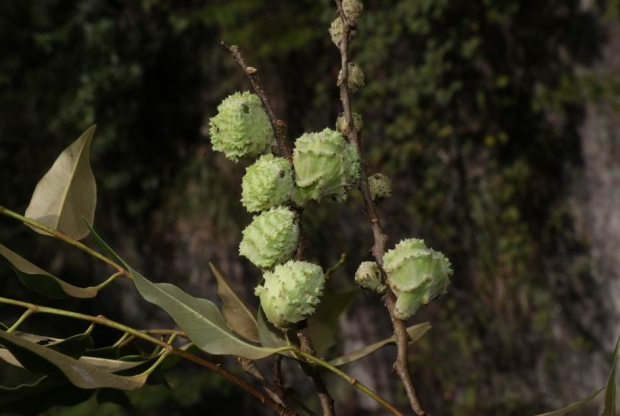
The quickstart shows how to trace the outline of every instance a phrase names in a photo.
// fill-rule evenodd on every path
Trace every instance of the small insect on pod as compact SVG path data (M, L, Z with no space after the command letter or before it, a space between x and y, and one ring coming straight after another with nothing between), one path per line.
M255 163L248 167L242 181L242 197L241 202L246 207L249 212L263 211L288 202L294 185L290 164L286 159L268 154L260 157Z
M236 93L224 99L217 109L219 114L210 119L210 135L213 149L224 153L227 158L235 161L243 157L255 157L261 154L268 152L275 141L273 130L268 117L263 108L259 97L248 92Z

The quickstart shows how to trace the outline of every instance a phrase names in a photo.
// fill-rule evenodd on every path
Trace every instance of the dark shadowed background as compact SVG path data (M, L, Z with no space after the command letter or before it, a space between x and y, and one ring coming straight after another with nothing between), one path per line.
M366 74L367 86L354 96L353 110L364 115L363 146L372 172L387 173L394 181L394 196L379 206L391 247L402 238L417 237L449 257L455 271L448 294L417 313L410 323L430 321L434 328L410 350L412 374L422 401L432 415L530 415L566 405L604 386L620 321L620 7L618 0L473 0L367 0L351 55ZM240 45L249 65L257 67L279 117L287 121L289 139L333 125L341 108L335 83L341 59L326 30L336 13L332 0L189 0L39 0L0 2L0 204L23 214L36 184L60 152L93 123L99 124L90 156L98 185L98 204L95 225L101 235L134 267L152 280L172 282L194 295L218 300L208 262L213 262L251 303L260 272L237 253L242 230L252 218L240 204L240 182L248 162L232 163L210 149L207 122L225 96L251 86L220 41ZM152 385L131 395L140 415L265 415L266 407L218 377L189 366L179 366L169 379L175 391ZM354 193L345 204L325 203L307 210L308 256L327 269L345 252L348 258L329 284L336 289L354 288L352 277L360 261L370 259L371 236L360 196ZM0 295L106 316L141 328L171 325L163 312L139 299L132 285L122 281L104 290L96 301L49 301L23 289L6 264L0 261ZM84 286L106 279L108 270L70 247L38 235L8 218L0 218L0 242L68 281ZM335 355L390 336L390 321L377 296L362 294L342 319ZM395 350L390 347L345 369L396 403L405 403L404 392L390 370ZM342 415L380 414L376 404L339 380L327 379ZM24 328L62 337L86 327L38 315L25 323ZM125 415L119 407L89 403L79 409L50 411L49 415ZM315 400L306 378L290 374L286 380L310 400ZM0 373L5 385L15 385L22 375L2 364ZM0 305L0 321L11 323L21 311ZM98 328L95 336L107 340L113 333ZM581 413L595 414L598 404Z

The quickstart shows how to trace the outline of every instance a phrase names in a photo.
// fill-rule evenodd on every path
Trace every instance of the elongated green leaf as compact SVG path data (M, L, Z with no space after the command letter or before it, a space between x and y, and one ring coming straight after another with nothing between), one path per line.
M574 411L579 409L590 401L598 396L605 389L600 389L584 399L573 403L566 407L561 409L546 413L537 415L535 416L564 416Z
M130 268L134 282L139 292L145 300L161 307L171 316L184 331L192 342L200 349L211 354L222 355L233 355L251 359L259 359L274 354L278 350L255 346L245 342L236 337L228 328L223 316L214 304L208 300L195 298L173 285L165 283L153 284L134 270Z
M616 409L616 369L620 344L620 335L616 343L613 359L613 362L609 377L606 386L605 399L605 403L604 410L602 416L617 416Z
M276 328L272 323L268 321L261 307L260 307L257 315L258 329L258 333L261 345L265 347L274 348L278 348L283 347L288 345L288 344L281 329Z
M38 183L26 212L25 216L51 228L62 232L78 240L88 236L89 230L82 218L86 218L91 224L94 220L96 201L96 182L90 166L89 153L91 143L96 127L92 126L87 130L72 144L63 151L56 160L51 168ZM32 228L37 232L45 235L49 234L38 229Z
M223 302L222 313L226 321L232 330L248 340L256 343L260 342L258 334L258 326L256 318L256 311L252 311L249 306L244 303L236 294L230 286L226 279L215 267L212 263L209 263L211 269L217 280L218 286L218 294Z
M131 362L119 360L86 356L82 356L78 361L81 363L85 363L97 369L110 372L118 372L136 367L142 364L141 362ZM18 360L9 350L0 348L0 359L14 366L23 368L22 364Z
M51 298L64 298L68 297L83 298L92 298L96 296L97 292L96 288L80 288L67 283L57 278L35 265L25 259L1 244L0 245L0 255L9 261L21 282L32 291Z
M97 391L93 389L81 389L72 385L66 380L44 377L33 384L27 384L12 388L0 387L0 410L3 414L8 413L25 416L36 416L42 414L49 409L56 406L74 406L87 400Z
M140 387L146 382L147 376L124 377L102 371L88 363L79 361L48 348L29 341L4 331L0 331L0 343L13 354L26 369L34 373L39 373L47 375L61 375L65 377L74 385L81 388L90 389L105 387L116 388L122 390L133 390Z
M101 247L111 260L124 267L125 270L129 270L129 266L125 263L97 233L92 226L92 224L86 219L83 220L95 239Z
M340 366L351 363L364 357L374 352L384 346L391 343L395 343L395 337L394 336L372 344L334 359L329 362L331 365ZM411 339L410 344L414 343L422 337L431 327L430 323L426 322L426 323L419 324L409 327L406 329Z
M79 359L84 354L86 350L93 347L93 341L89 332L81 334L78 334L63 340L45 345L49 348L75 359Z
M326 293L324 294L316 311L308 320L308 327L315 351L320 352L330 347L335 344L335 340L334 336L337 330L338 318L351 303L360 292L360 290L356 289L351 291Z

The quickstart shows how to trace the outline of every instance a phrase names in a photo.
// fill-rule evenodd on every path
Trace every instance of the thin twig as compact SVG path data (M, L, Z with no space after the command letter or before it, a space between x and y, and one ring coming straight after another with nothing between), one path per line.
M63 241L78 248L83 251L115 268L119 273L131 279L131 273L115 262L67 235L57 230L51 228L45 225L14 212L0 205L0 213L7 216L18 220L29 226L36 228L49 234L53 237Z
M256 93L260 98L274 130L279 153L285 157L293 167L292 153L286 138L286 125L282 120L278 119L273 111L268 97L261 85L257 69L247 65L237 45L228 46L222 41L222 45L228 49L231 53L236 62L240 65L250 80ZM334 401L327 390L321 375L318 371L313 371L311 378L315 386L325 416L335 416L334 405ZM302 349L309 354L313 354L314 352L311 339L307 333L307 321L304 320L300 325L305 329L298 331L298 336L302 343ZM302 260L305 246L303 234L301 230L303 209L297 209L296 214L300 228L300 235L295 256L295 260Z
M292 352L306 359L307 361L325 368L344 379L350 384L378 402L395 415L399 416L403 416L401 412L365 385L354 378L348 375L334 366L323 360L305 352L296 349Z
M0 303L22 307L33 311L33 313L44 313L63 316L75 319L83 320L107 326L130 334L136 338L142 339L159 346L171 353L178 355L201 366L217 373L257 397L260 401L273 409L279 416L297 416L296 412L286 407L272 399L246 381L233 374L219 364L215 364L186 351L151 336L143 332L124 325L101 316L92 316L69 311L41 306L8 298L0 297Z
M396 299L389 286L383 299L391 319L397 346L397 358L393 367L400 379L406 391L412 409L420 416L426 415L417 395L409 372L407 351L409 338L404 322L395 316L395 303ZM343 107L344 115L347 128L345 131L348 141L356 146L361 158L362 156L360 135L353 120L350 99L350 94L347 84L349 58L348 53L349 34L352 29L345 16L342 7L342 0L335 0L339 15L343 22L344 31L341 44L339 46L341 57L342 82L340 86L340 96ZM372 252L379 266L383 267L383 259L387 237L383 232L374 203L371 196L368 184L367 161L362 161L361 166L361 175L359 187L364 199L365 207L369 217L374 239L374 244L372 248ZM383 276L385 280L385 272L382 271Z
M312 368L309 375L314 384L323 410L324 416L335 416L334 401L328 391L321 375L316 368ZM296 333L300 341L301 352L302 351L312 357L315 353L309 333L306 319L301 323L302 327L296 331Z
M241 357L235 357L242 367L245 372L261 383L265 392L273 399L277 402L288 407L285 391L279 384L274 385L267 380L262 374L255 361ZM277 358L282 356L276 356Z
M261 85L257 69L247 65L237 45L228 46L225 42L220 43L229 50L235 60L242 68L251 82L255 92L260 98L264 108L269 118L276 140L280 154L288 160L292 164L292 154L285 137L286 125L282 120L277 118L274 112L267 95Z

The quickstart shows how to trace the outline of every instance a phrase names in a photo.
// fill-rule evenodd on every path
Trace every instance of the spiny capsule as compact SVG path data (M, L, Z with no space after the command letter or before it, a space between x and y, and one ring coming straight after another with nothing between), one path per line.
M345 140L341 133L329 129L325 129L318 133L306 133L296 140L293 156L293 162L295 173L295 180L297 187L292 194L292 198L295 203L302 206L313 199L319 201L323 198L330 196L339 201L346 201L346 192L360 177L360 159L356 147Z
M385 293L386 289L386 285L382 281L381 272L377 263L375 262L366 261L361 263L355 274L355 280L358 285L365 289L381 294Z
M345 134L349 131L349 126L348 126L343 112L338 117L336 123L336 130L341 133ZM358 131L362 130L363 125L363 121L361 115L357 113L352 113L353 124Z
M254 157L269 151L275 140L273 130L268 117L263 108L259 97L248 92L236 93L224 99L217 109L219 114L210 119L210 133L213 150L223 152L229 159L236 160L243 157Z
M276 266L273 271L264 273L264 284L256 287L255 294L260 297L261 306L268 320L276 326L285 329L313 314L324 290L325 276L320 266L311 263L291 260L286 263Z
M372 199L376 202L387 198L391 196L392 192L391 181L387 176L380 173L376 173L368 177L368 181L369 187Z
M344 38L345 29L342 21L340 17L337 17L331 24L329 30L330 35L333 42L339 48L342 42L343 42ZM350 30L348 38L349 41L355 37L357 33L355 30Z
M452 274L450 263L444 255L426 247L423 240L417 239L406 239L397 244L395 248L385 253L383 266L388 278L388 283L397 297L395 313L398 318L404 320L410 318L419 308L440 295L446 293L449 282L448 276Z
M242 197L241 202L246 207L249 212L263 211L288 202L294 185L290 164L286 159L268 154L260 157L255 163L248 167L242 181Z
M351 25L356 26L359 20L363 14L363 4L358 0L342 0L342 9L347 19Z
M284 262L290 259L294 253L299 239L299 226L294 213L289 209L285 207L277 207L258 215L246 228L243 232L243 238L240 244L239 253L249 259L252 263L261 268L270 268L276 264Z
M357 92L361 87L365 85L365 77L363 72L359 66L353 62L348 62L347 81L347 85L349 90L353 93ZM338 77L337 85L339 86L343 83L342 74L342 70L340 70Z

